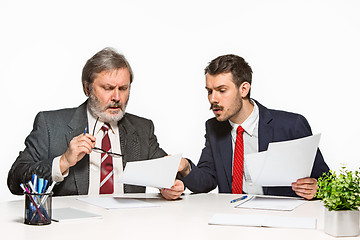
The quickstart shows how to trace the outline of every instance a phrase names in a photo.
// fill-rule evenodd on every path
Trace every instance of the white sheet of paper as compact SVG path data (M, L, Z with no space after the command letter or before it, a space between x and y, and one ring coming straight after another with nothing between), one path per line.
M136 208L157 207L161 206L159 205L135 199L122 198L112 197L82 197L80 198L76 198L79 200L93 205L107 209L119 209Z
M72 221L82 220L91 219L100 219L104 218L100 215L78 209L72 208L59 208L57 209L53 209L52 212L52 220L57 222Z
M182 154L175 154L177 155L168 156L156 159L147 160L143 161L129 162L127 163L122 177L120 181L126 184L154 187L157 188L170 188L173 186L176 176L181 159Z
M305 203L307 201L300 199L296 198L276 197L258 196L254 196L251 200L241 203L235 206L237 208L245 208L256 209L273 210L277 210L290 211L301 205Z
M289 217L268 215L264 215L250 214L252 215L244 214L216 214L209 220L208 224L213 225L221 225L244 226L268 227L289 228L297 228L312 229L316 229L316 218L309 218Z
M301 178L310 177L321 135L320 133L315 135L293 140L280 142L270 143L267 151L245 155L244 158L253 183L259 186L291 186L291 183Z

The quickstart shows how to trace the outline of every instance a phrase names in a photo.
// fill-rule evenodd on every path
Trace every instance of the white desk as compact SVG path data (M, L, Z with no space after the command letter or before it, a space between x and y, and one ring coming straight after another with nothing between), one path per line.
M53 208L72 207L103 215L103 219L94 219L69 222L53 222L49 225L43 226L31 226L23 224L24 218L24 200L12 201L0 203L0 226L2 239L14 239L19 240L24 239L28 240L37 239L79 239L83 240L96 239L191 239L208 239L227 240L238 239L242 240L253 239L279 239L294 240L299 239L303 240L342 239L331 237L323 232L323 215L324 209L320 201L310 201L298 207L292 211L270 211L235 208L228 202L239 196L228 194L211 194L183 195L181 200L167 201L161 198L155 199L145 198L145 201L157 203L161 207L145 208L108 210L76 200L77 197L53 197ZM209 220L215 213L250 214L261 214L303 217L317 217L317 230L302 229L251 227L207 225ZM138 197L153 197L158 194L139 194ZM343 238L347 240L360 238Z

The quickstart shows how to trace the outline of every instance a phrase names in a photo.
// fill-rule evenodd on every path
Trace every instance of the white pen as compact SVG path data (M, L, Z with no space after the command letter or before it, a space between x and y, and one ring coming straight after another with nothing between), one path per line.
M24 190L22 191L26 192L26 190L22 182L20 185L20 187Z
M41 205L43 205L47 199L52 190L56 183L54 180L47 190L45 194L47 194L47 195L44 196L44 198L42 198L41 203Z
M48 188L46 192L47 194L51 192L56 183L57 182L53 181L49 188Z
M32 182L30 181L28 181L28 183L30 187L33 192L33 193L37 194L37 191L35 191L35 188Z

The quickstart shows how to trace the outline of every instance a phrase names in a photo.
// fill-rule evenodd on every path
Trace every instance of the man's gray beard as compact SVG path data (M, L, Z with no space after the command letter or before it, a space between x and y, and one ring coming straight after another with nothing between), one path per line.
M106 113L106 108L104 109L99 108L100 104L97 98L91 93L90 93L88 101L88 105L90 113L96 118L99 117L99 120L103 122L108 122L108 123L112 122L116 122L120 121L123 117L124 116L127 103L126 102L125 106L121 104L121 109L119 113L114 115L112 113L111 115Z

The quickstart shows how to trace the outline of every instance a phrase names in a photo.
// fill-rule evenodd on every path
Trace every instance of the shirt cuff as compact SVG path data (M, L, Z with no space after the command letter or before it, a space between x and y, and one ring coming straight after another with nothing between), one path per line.
M53 181L57 182L61 182L65 179L64 178L68 176L69 172L69 170L68 170L63 174L61 173L60 166L60 160L61 156L60 156L53 158L52 167L52 177Z

